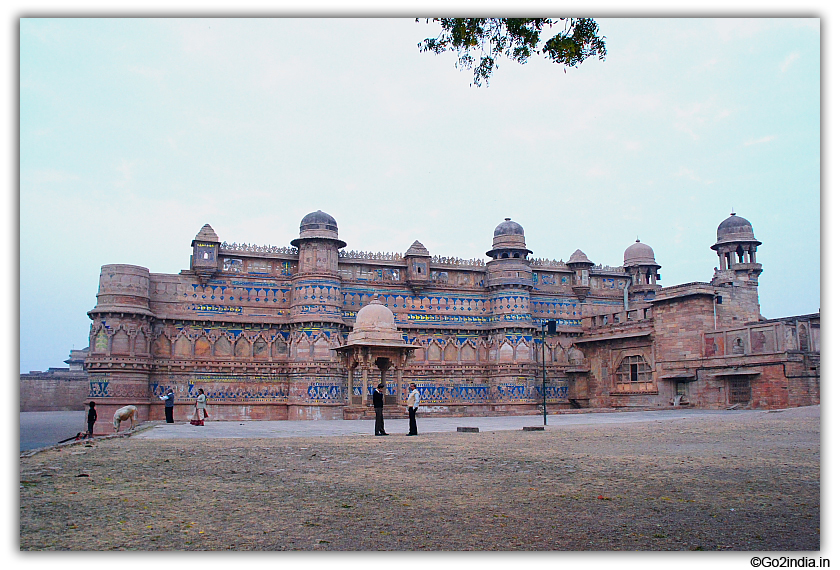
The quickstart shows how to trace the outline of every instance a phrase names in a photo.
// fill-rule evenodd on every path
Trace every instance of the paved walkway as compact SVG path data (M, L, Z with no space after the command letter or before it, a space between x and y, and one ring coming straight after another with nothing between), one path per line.
M60 411L56 412L20 412L20 451L33 449L55 445L61 440L74 436L79 432L87 430L85 411Z
M373 435L374 420L312 420L308 421L207 421L203 427L182 423L168 424L155 422L155 426L137 433L134 437L149 439L276 438L289 437L307 437L349 435ZM683 420L702 417L713 417L717 415L762 414L768 412L760 410L668 410L659 411L600 412L549 415L547 419L547 429L557 429L566 426ZM520 430L525 426L543 426L543 417L536 415L522 416L417 418L419 434L437 432L453 432L459 427L478 427L480 431ZM408 419L385 419L385 429L389 434L403 436L408 430Z

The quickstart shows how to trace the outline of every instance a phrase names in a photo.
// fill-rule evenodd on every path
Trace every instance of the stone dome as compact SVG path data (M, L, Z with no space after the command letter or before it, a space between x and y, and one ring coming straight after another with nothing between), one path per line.
M752 225L748 220L738 216L733 212L729 217L720 223L717 229L717 244L737 242L754 242L758 243L755 238Z
M494 236L511 235L519 235L524 237L524 230L522 226L509 218L505 218L505 220L496 227L494 231Z
M358 311L354 327L354 331L365 329L366 330L377 330L396 331L397 329L393 312L380 301L378 297L374 297L369 304Z
M511 249L524 250L528 253L532 252L526 248L523 227L509 218L504 218L506 219L495 228L493 238L493 249L486 255L493 256L492 251L500 249Z
M315 238L330 239L337 242L339 248L345 247L346 243L338 239L338 228L336 220L330 215L320 210L305 215L300 224L300 237L291 242L293 246L299 247L301 240Z
M375 345L392 344L404 345L405 343L401 333L397 329L393 312L375 295L369 303L358 311L353 330L348 336L348 344L366 344Z
M309 213L301 220L300 227L301 232L311 229L326 229L338 232L337 222L332 216L318 209L316 212Z
M647 266L652 265L658 265L655 260L653 249L649 246L640 242L637 238L636 242L627 248L624 253L624 261L623 265L626 267L643 265Z

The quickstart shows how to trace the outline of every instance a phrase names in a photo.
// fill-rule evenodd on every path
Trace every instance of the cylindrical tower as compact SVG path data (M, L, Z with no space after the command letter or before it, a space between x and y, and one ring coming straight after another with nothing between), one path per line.
M151 365L150 347L152 314L149 305L149 290L150 276L148 268L129 265L106 265L101 268L99 288L96 305L88 314L91 319L89 354L85 361L85 368L90 378L90 398L96 402L99 418L95 427L95 433L108 433L112 432L111 419L116 409L129 404L137 406L141 421L147 419L150 399L149 376Z
M486 263L486 283L490 291L489 298L491 310L499 328L513 327L533 328L531 312L530 292L533 288L532 271L527 257L532 251L526 248L523 227L508 217L494 229L493 248L485 253L492 259Z
M312 322L326 322L343 324L341 287L338 269L339 250L347 245L338 238L338 228L335 218L319 210L306 215L301 221L299 238L292 240L291 244L299 249L299 258L298 271L292 280L293 286L291 309L291 321L295 323Z
M761 242L755 238L751 222L733 213L718 226L716 243L710 247L719 256L719 267L715 269L712 285L716 287L715 310L716 326L737 326L744 322L751 322L760 319L760 311L758 293L758 277L762 271L762 265L757 262L756 251Z

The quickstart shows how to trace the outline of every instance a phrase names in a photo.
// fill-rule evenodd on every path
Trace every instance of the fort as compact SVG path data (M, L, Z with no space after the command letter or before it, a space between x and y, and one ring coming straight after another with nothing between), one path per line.
M622 267L597 265L578 249L565 262L531 257L523 227L507 218L494 229L486 260L434 256L417 240L403 254L348 251L333 217L319 210L305 216L290 248L224 242L208 224L194 237L189 267L178 274L156 274L141 266L103 265L84 365L89 385L88 398L97 401L103 431L114 410L129 403L137 406L141 421L165 417L159 397L172 387L176 395L176 419L188 419L199 387L207 394L213 420L368 418L371 390L380 380L386 384L386 413L398 414L410 381L417 384L423 399L422 414L463 416L540 413L545 399L548 413L575 408L659 408L669 406L773 408L818 404L820 396L819 314L767 320L760 315L758 292L758 241L749 222L733 213L718 226L713 249L719 259L711 280L663 288L653 249L637 240L625 250Z

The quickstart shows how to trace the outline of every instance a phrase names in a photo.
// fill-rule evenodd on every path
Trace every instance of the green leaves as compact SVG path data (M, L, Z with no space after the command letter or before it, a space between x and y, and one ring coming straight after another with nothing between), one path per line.
M606 56L605 38L598 35L599 29L597 23L592 18L563 18L555 20L548 18L435 18L431 20L441 25L441 33L435 38L428 38L417 44L422 52L430 51L437 54L452 50L457 54L456 67L460 69L472 69L474 74L473 85L486 85L492 72L498 68L497 58L504 56L521 64L525 64L535 52L540 51L550 60L566 67L575 67L589 57L596 56L602 61ZM541 51L539 47L543 30L561 24L564 29L544 42ZM479 56L477 65L474 53Z

